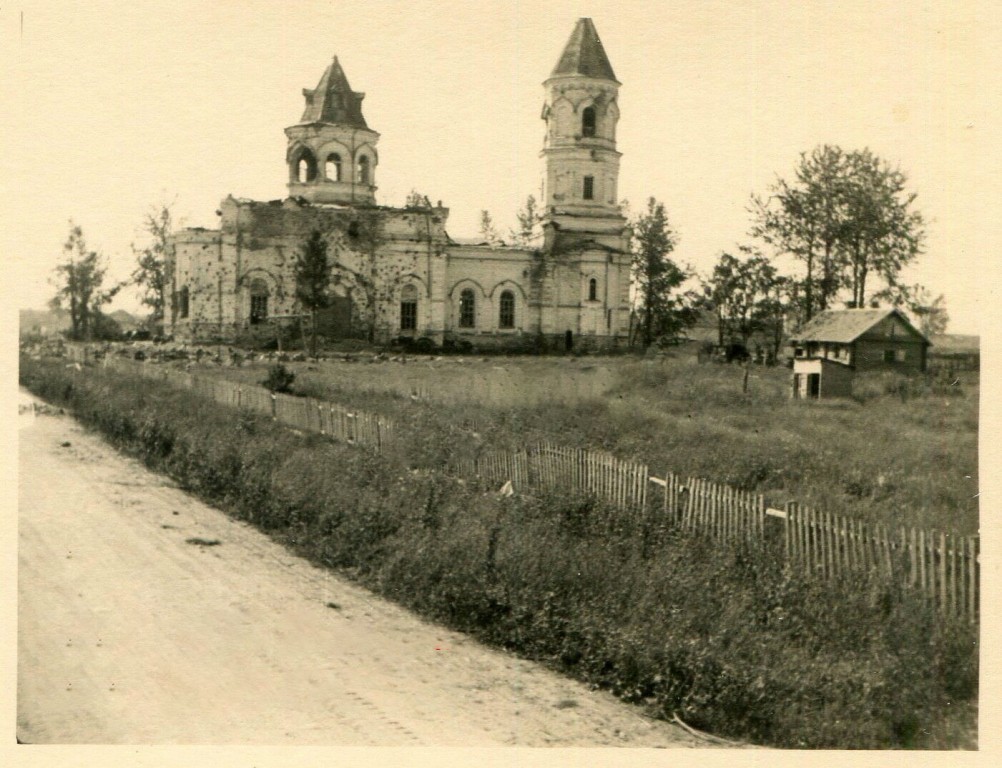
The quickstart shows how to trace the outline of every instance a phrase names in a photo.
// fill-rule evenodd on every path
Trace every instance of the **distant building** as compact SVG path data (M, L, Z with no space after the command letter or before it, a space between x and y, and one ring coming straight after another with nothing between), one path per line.
M320 230L328 243L335 301L319 320L326 337L364 337L382 341L402 336L465 340L479 347L545 346L607 348L627 339L629 327L630 256L628 227L618 205L617 188L620 153L616 149L618 83L591 19L580 19L543 89L545 187L539 247L459 243L446 232L449 210L439 203L397 208L376 205L379 134L369 127L362 113L363 94L352 90L336 57L313 89L304 89L305 109L299 122L287 129L288 198L265 203L228 196L220 205L220 229L183 229L174 236L171 329L176 339L231 340L268 325L277 317L294 317L300 313L295 297L294 266L298 251L312 230ZM479 170L487 184L500 170L486 167Z
M850 395L853 372L891 370L907 375L926 371L929 341L898 309L848 309L823 311L792 334L790 341L794 348L793 397L812 398Z

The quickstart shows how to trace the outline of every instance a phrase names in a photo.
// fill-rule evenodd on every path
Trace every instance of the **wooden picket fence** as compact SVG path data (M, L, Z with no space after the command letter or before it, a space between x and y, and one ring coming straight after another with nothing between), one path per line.
M540 444L527 450L514 453L499 452L489 453L460 463L456 468L459 473L480 478L490 484L501 484L511 481L513 491L524 491L532 488L561 489L575 489L587 492L622 508L642 508L646 505L648 468L644 465L620 460L607 453L545 444Z
M852 574L873 573L896 580L926 596L944 616L977 621L979 617L980 565L978 537L902 528L892 533L887 527L805 508L791 501L781 510L768 507L763 496L696 478L682 478L670 472L663 477L649 477L646 465L618 460L607 453L545 445L513 453L493 452L459 463L455 468L459 474L476 477L498 489L510 481L512 491L523 492L536 488L561 489L589 492L625 511L645 510L649 518L723 541L742 541L767 546L774 541L781 545L789 565L831 580ZM664 489L660 499L647 496L649 482Z
M979 538L903 527L894 530L879 524L869 525L859 521L802 507L795 502L789 502L785 510L784 546L788 559L808 572L814 571L830 579L853 572L876 570L883 575L897 579L918 590L934 603L942 613L976 620L979 614L980 572Z
M702 530L717 538L729 540L763 540L766 508L764 497L699 479L689 479L683 487L673 478L675 486L684 491L686 501L681 521L682 527L691 530Z
M189 389L220 404L268 415L277 421L294 428L329 436L338 440L379 450L393 437L393 425L391 421L375 414L358 411L334 403L272 392L262 387L242 384L211 376L198 376L165 366L151 365L139 362L106 357L105 367L128 371L148 378L166 381L177 387Z

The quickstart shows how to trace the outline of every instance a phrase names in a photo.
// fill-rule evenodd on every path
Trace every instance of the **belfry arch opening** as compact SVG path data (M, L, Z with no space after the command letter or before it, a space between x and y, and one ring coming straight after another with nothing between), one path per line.
M317 172L317 164L316 159L310 150L302 149L295 155L291 164L291 169L292 181L302 183L310 183L316 180Z
M582 137L594 137L596 134L596 114L594 106L587 106L582 113Z
M338 182L342 180L342 157L337 153L332 153L327 156L325 164L325 175L328 180Z

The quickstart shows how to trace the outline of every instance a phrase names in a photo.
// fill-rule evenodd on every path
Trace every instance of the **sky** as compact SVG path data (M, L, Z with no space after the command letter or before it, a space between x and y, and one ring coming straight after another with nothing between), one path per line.
M566 2L559 0L508 2L301 0L297 2L25 2L0 5L0 148L0 251L5 261L4 289L17 307L42 307L55 291L50 280L72 220L81 226L90 245L107 256L112 277L125 278L135 265L131 245L142 242L141 219L154 206L168 201L183 225L216 227L218 202L227 195L266 200L285 197L285 127L297 122L303 109L302 88L314 88L332 56L337 55L354 90L366 92L363 108L369 126L380 133L377 201L398 206L413 188L450 208L449 233L474 237L484 208L506 230L528 194L540 195L543 81L549 75L579 16L592 17L621 85L618 149L623 153L618 190L636 212L651 195L664 203L680 238L675 258L706 274L721 253L749 240L748 198L793 173L800 154L826 142L847 149L868 148L905 172L927 224L926 254L903 277L945 295L953 333L979 333L994 292L986 270L999 239L990 206L1002 199L1000 178L991 161L999 139L990 108L999 8L987 2L783 1ZM112 308L138 309L135 290L125 290Z

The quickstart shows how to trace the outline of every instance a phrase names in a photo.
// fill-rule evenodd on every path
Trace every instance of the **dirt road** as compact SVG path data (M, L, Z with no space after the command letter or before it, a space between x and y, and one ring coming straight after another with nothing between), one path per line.
M483 647L461 635L436 627L286 552L257 531L201 503L114 451L66 417L30 414L20 417L19 490L18 737L28 743L519 746L705 746L677 727L643 718L636 710L531 664Z

